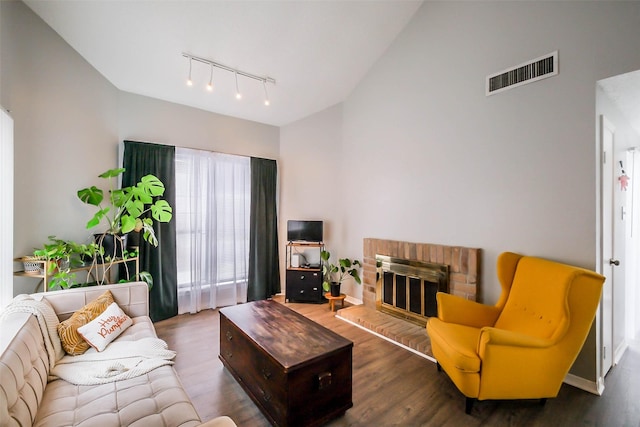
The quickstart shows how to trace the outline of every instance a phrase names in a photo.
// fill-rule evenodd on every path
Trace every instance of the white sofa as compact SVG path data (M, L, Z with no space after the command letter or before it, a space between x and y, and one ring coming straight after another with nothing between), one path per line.
M0 327L0 425L7 426L182 426L232 427L236 426L231 419L223 416L203 424L172 366L168 365L159 367L141 376L100 385L78 386L60 379L47 382L50 369L47 352L42 332L36 317L28 313L11 313L2 319ZM80 288L42 293L31 295L35 300L46 300L54 309L60 321L67 319L76 311L109 289L115 301L133 321L133 325L115 340L134 340L147 337L156 337L155 329L149 317L148 288L144 282L132 283Z

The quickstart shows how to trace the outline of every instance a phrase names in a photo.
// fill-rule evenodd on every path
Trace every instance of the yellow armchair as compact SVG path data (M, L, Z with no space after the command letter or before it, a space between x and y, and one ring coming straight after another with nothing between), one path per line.
M439 370L443 369L466 398L466 412L470 413L474 400L499 399L540 399L543 403L548 398L556 397L562 383L583 345L595 315L605 278L595 272L543 259L506 252L498 256L497 273L502 289L501 297L493 307L443 293L437 293L438 317L428 319L427 330L430 337L433 354L437 361Z

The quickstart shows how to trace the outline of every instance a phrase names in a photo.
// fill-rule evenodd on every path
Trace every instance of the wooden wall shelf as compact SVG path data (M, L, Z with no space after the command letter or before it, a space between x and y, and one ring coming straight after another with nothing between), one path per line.
M69 272L74 273L86 271L87 274L85 282L91 281L88 279L93 279L93 281L98 281L98 277L102 276L106 273L110 282L113 278L113 266L130 262L135 262L135 273L133 276L130 272L129 277L137 277L139 273L139 257L129 257L125 259L117 259L111 262L92 264L71 268ZM47 293L49 279L54 274L45 274L44 272L48 271L46 260L29 260L31 262L43 265L38 272L27 272L23 270L14 271L13 276L35 278L40 279L33 292L37 292L41 285L43 286L43 291ZM14 261L22 264L24 260L23 258L15 258Z

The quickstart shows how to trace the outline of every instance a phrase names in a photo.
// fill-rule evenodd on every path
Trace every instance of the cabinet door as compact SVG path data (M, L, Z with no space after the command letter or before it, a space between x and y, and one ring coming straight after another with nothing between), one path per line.
M320 271L310 271L288 270L286 273L286 298L292 301L305 301L322 302L322 275Z

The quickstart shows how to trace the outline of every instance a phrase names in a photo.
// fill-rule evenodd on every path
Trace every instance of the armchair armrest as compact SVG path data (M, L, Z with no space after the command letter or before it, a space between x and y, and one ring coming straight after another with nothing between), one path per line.
M494 325L500 312L498 308L471 301L451 294L443 293L436 293L438 308L438 318L444 322L453 323L480 328Z
M540 338L512 331L490 327L485 327L481 329L479 341L479 354L488 345L497 345L515 347L540 348L548 348L555 344L554 340Z
M478 342L477 352L481 360L482 372L479 399L514 399L538 397L555 397L574 359L570 357L554 339L540 338L516 332L488 327L482 328ZM522 384L528 385L523 389Z

